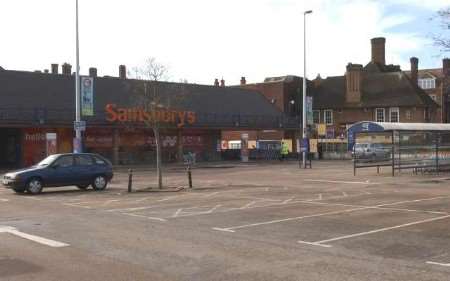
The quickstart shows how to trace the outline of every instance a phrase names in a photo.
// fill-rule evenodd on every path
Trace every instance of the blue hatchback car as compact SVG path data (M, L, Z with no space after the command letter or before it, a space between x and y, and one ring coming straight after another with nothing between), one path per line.
M87 189L91 184L94 190L104 190L113 176L112 165L108 160L97 154L79 153L81 154L57 154L49 156L34 166L28 168L7 173L3 177L2 182L5 187L13 189L16 193L22 193L27 192L31 194L37 194L41 192L44 187L75 186L81 189Z

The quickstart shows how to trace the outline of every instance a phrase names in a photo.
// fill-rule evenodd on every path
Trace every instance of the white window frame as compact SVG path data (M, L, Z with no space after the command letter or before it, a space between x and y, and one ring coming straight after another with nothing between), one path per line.
M385 122L386 118L386 115L385 108L375 108L375 122ZM381 121L379 121L378 116L378 112L379 110L382 111L383 120Z
M323 120L326 125L333 125L333 110L331 109L327 109L329 110L324 110L324 118ZM327 117L327 113L331 114L329 116L330 118L330 122L328 122Z
M406 120L412 120L412 111L409 109L405 111L405 114Z
M399 107L393 107L389 108L389 118L390 122L396 123L400 122L400 112ZM393 121L392 114L394 111L397 115L397 120L395 121Z
M422 78L424 79L419 79L418 84L420 88L425 89L435 89L436 87L436 79L434 78Z
M313 123L316 124L320 124L320 110L313 110ZM315 117L318 117L318 120L315 120Z

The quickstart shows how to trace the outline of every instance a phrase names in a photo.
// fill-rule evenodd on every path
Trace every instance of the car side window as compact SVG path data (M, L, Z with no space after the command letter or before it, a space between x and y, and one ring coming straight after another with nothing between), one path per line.
M77 165L82 166L90 166L94 164L92 158L90 156L86 155L77 155L75 159L76 159L76 161Z
M60 167L69 167L73 166L73 157L71 156L62 156L56 160L54 164L54 165L58 165Z
M95 162L96 164L101 165L105 165L106 163L104 160L98 157L95 157L94 155Z

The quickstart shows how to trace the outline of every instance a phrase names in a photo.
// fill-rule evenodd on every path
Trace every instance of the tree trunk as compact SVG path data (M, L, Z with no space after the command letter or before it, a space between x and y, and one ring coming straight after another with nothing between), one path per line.
M163 188L162 177L162 168L161 149L161 143L160 139L159 128L155 127L153 130L155 138L156 146L157 169L158 183L158 188L161 189Z

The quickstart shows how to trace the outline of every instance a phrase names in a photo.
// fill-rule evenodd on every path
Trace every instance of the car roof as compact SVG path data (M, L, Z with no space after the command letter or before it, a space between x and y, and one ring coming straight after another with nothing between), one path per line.
M61 156L68 156L83 155L97 156L101 156L99 154L91 153L64 153L60 154L54 154L52 155Z

